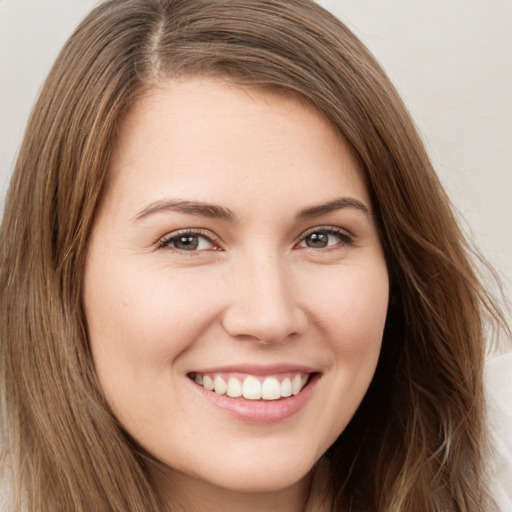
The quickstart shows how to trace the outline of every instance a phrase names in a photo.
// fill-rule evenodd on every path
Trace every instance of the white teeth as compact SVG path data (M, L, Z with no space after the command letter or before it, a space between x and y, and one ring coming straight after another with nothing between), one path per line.
M275 378L270 377L265 379L262 384L261 389L261 397L265 400L276 400L281 398L281 392L280 385L279 381Z
M281 386L281 396L284 397L290 397L292 394L292 386L290 378L286 378L282 381Z
M260 381L256 378L251 376L245 378L243 385L243 397L250 400L257 400L261 399L261 385Z
M225 394L227 390L227 385L225 381L219 375L215 375L214 380L214 389L217 394Z
M239 380L233 377L232 377L228 379L227 390L227 395L231 397L236 398L242 396L243 393L242 384Z
M300 375L298 374L297 374L292 381L292 393L293 395L297 395L300 391L302 388L302 379Z
M286 398L299 393L307 383L309 378L308 374L297 373L293 378L287 377L280 382L277 377L267 377L263 379L249 375L242 381L236 377L229 377L226 381L220 374L210 375L193 374L192 378L197 384L220 395L226 395L232 398L244 397L249 400L278 400L281 398Z
M214 385L213 381L209 376L205 375L203 379L203 387L204 387L209 390L213 390L214 389Z

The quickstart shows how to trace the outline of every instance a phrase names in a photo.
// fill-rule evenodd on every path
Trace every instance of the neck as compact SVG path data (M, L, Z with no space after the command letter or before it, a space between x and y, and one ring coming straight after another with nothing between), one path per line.
M188 512L224 512L228 510L235 510L239 512L267 512L271 510L278 510L282 512L304 512L311 485L311 475L309 474L291 486L283 489L259 492L233 490L220 487L187 475L171 475L158 469L158 474L153 473L154 479L163 502L169 504L169 510Z

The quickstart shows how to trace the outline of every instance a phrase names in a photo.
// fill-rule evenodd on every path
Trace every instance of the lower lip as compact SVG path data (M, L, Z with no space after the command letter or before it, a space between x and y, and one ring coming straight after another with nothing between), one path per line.
M261 424L268 424L277 423L296 414L307 404L313 393L315 385L319 377L318 373L310 376L308 384L296 395L276 400L249 400L242 398L232 398L225 395L221 395L206 389L191 380L190 382L201 395L203 397L215 406L221 409L237 419L246 423Z

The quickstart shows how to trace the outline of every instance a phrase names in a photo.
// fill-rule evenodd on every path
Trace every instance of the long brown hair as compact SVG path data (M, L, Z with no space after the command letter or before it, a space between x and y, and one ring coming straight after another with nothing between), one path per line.
M317 108L346 139L361 164L371 194L392 283L391 298L380 361L372 385L351 423L329 450L333 509L347 512L446 511L476 512L486 505L482 466L484 433L482 383L485 318L500 315L477 279L472 257L408 113L384 72L357 38L338 20L310 0L109 0L93 10L68 41L50 73L29 122L8 195L1 235L0 377L1 381L4 458L9 464L18 510L22 495L30 512L164 511L149 477L144 457L110 412L95 376L81 303L83 272L89 234L108 174L110 150L121 118L137 98L159 81L178 75L215 75L240 84L277 89L302 96Z

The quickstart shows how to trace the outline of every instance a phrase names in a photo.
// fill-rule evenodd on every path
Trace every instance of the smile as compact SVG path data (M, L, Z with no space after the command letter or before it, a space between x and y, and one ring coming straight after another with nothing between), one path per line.
M194 373L189 375L198 385L219 395L225 395L232 398L238 398L242 397L248 400L256 400L271 401L298 395L307 384L310 376L308 373L297 372L277 375L265 376L256 376L248 374L206 374Z

